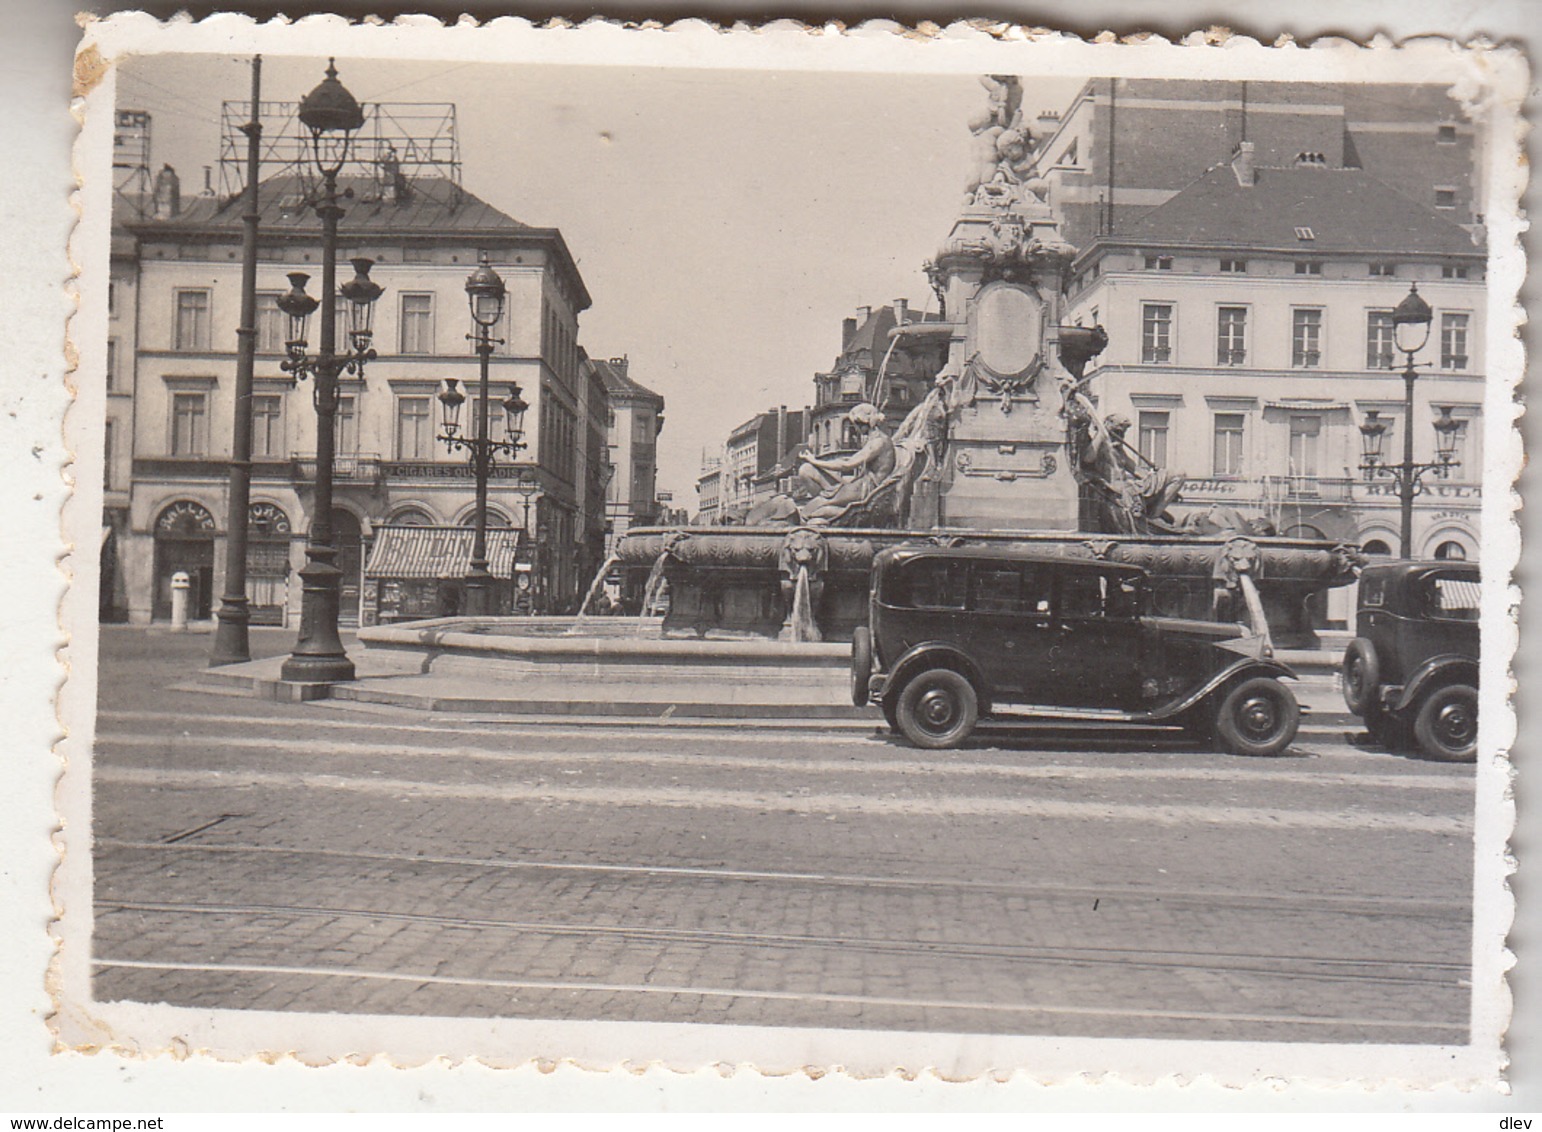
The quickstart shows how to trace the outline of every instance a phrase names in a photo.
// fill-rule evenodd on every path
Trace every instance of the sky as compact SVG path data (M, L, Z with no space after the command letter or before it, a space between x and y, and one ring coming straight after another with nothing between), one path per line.
M985 93L973 75L853 74L576 66L382 62L339 60L340 78L361 102L455 102L465 188L521 222L561 230L594 301L580 319L580 341L592 357L628 356L631 376L666 397L666 426L660 438L659 486L693 512L703 449L716 452L732 428L764 409L810 404L815 372L828 369L838 353L841 321L860 307L906 298L917 310L936 307L921 268L949 233L968 173L968 118L984 105ZM249 60L243 57L157 55L126 59L118 74L118 107L151 113L151 167L176 166L186 192L203 186L202 166L218 166L220 103L250 97ZM267 56L263 63L263 101L297 101L321 79L326 60ZM1068 106L1082 79L1025 79L1025 112Z

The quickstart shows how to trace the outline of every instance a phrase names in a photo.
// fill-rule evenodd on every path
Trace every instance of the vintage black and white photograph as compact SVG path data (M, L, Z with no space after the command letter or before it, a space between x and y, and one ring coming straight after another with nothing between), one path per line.
M1502 1064L1505 795L1513 528L1516 235L1515 62L1496 50L1126 48L985 39L959 54L896 38L875 61L857 39L631 32L458 29L390 42L344 26L114 36L111 22L88 30L82 124L75 500L72 798L89 825L66 827L65 878L90 906L63 918L63 1043L265 1051L820 1064L978 1074L1032 1063L1051 1075L1145 1066L1234 1077L1493 1082Z

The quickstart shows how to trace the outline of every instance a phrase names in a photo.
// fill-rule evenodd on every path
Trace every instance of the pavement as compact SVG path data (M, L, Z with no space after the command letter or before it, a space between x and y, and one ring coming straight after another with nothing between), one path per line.
M852 706L849 690L849 653L846 645L800 645L799 669L790 672L775 658L711 657L713 642L688 641L679 644L705 654L700 657L588 657L533 656L526 661L496 655L458 656L431 643L418 648L349 647L358 678L345 684L304 684L281 679L282 655L199 672L191 684L285 703L324 699L400 707L425 712L541 716L763 720L859 720L875 718L875 708ZM1279 650L1277 657L1301 676L1294 688L1307 714L1351 720L1337 691L1338 665L1349 634L1326 634L1318 649ZM555 641L535 638L528 645L550 651ZM486 651L487 638L468 638ZM622 642L628 648L643 642Z
M1314 715L1286 756L1255 761L1199 751L1177 734L1030 728L986 732L961 752L934 755L904 746L875 721L626 720L424 715L383 704L273 701L210 694L190 682L208 641L107 627L94 762L95 907L94 982L96 997L203 1008L683 1022L1135 1037L1414 1043L1462 1041L1469 1021L1473 771L1360 748L1345 728ZM293 636L254 633L254 652L281 656Z

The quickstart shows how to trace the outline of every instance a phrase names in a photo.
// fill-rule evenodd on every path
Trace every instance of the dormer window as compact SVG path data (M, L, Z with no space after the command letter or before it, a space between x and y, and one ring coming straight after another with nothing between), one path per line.
M1294 230L1296 238L1301 241L1311 241L1315 240L1315 234L1312 228L1303 226L1297 226Z
M1456 205L1456 189L1452 187L1436 187L1434 191L1435 197L1435 208L1440 209L1454 209Z
M1437 143L1442 144L1455 144L1457 140L1457 133L1455 125L1444 124L1437 127Z

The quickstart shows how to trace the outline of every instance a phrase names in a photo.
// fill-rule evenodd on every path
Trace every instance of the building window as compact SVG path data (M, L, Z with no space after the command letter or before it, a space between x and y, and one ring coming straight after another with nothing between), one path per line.
M207 351L210 347L210 291L203 289L197 290L177 290L174 335L174 349L181 351Z
M396 453L399 460L424 460L432 457L431 398L427 396L404 396L397 399Z
M172 456L203 456L206 452L207 430L207 395L201 392L177 392L172 395Z
M113 486L114 422L109 420L105 423L104 440L104 455L103 484L104 490L111 491Z
M1321 417L1316 415L1291 415L1289 422L1289 472L1292 476L1313 477L1318 476L1318 454L1321 429Z
M1292 366L1296 368L1315 368L1321 365L1322 351L1322 311L1318 309L1295 309L1292 313Z
M107 341L106 346L104 375L105 389L110 392L116 388L116 375L118 348L118 339L110 337Z
M1457 201L1457 190L1453 187L1436 187L1434 191L1434 206L1438 209L1455 209Z
M1395 265L1390 263L1371 263L1369 266L1369 274L1373 277L1390 277L1395 275Z
M280 294L276 292L259 292L256 297L256 333L255 348L258 353L275 354L284 352L288 330L287 317L278 306Z
M1159 270L1168 271L1173 269L1173 256L1146 255L1144 263L1146 270Z
M1247 272L1247 261L1243 259L1222 259L1220 262L1220 271L1224 273L1239 274Z
M432 248L409 244L403 246L401 252L403 263L429 263L434 261L434 253Z
M1447 370L1466 370L1469 361L1468 348L1469 315L1465 313L1443 313L1441 317L1440 341L1441 351L1441 368Z
M1298 240L1305 241L1311 241L1315 240L1315 234L1312 228L1304 226L1297 226L1294 230L1295 235Z
M353 395L345 395L338 398L334 423L335 449L338 454L357 454L359 443L357 407L357 397Z
M1370 555L1391 555L1391 547L1387 542L1381 539L1371 539L1363 544L1362 549L1365 554Z
M1322 263L1315 261L1295 261L1294 266L1294 272L1298 275L1303 275L1320 276L1322 273Z
M401 299L401 329L400 352L404 354L428 354L433 352L434 338L433 315L433 294L402 294Z
M283 442L282 427L282 397L274 394L253 395L252 402L252 427L251 454L255 457L277 457L282 455Z
M1395 343L1392 311L1369 311L1367 318L1367 354L1366 367L1372 369L1384 369L1391 368L1393 364Z
M1142 332L1142 362L1149 364L1165 364L1171 362L1173 305L1169 304L1148 303L1143 305Z
M1457 561L1466 560L1467 556L1466 549L1460 543L1453 540L1448 540L1440 544L1435 550L1434 555L1435 559Z
M1457 131L1455 125L1445 124L1437 126L1437 137L1436 139L1438 144L1455 144L1457 140Z
M116 281L109 281L107 296L109 317L115 317L117 312L116 291Z
M1245 415L1241 413L1215 413L1214 426L1213 474L1217 476L1236 476L1241 474Z
M1468 421L1464 420L1457 420L1457 428L1451 446L1451 465L1441 470L1441 478L1448 479L1452 470L1460 470L1466 468L1467 462ZM1466 477L1470 480L1477 477L1470 475Z
M1168 437L1170 422L1170 414L1166 411L1143 411L1139 411L1138 430L1138 449L1141 455L1155 467L1167 467Z
M1220 307L1218 313L1218 333L1217 364L1225 366L1239 366L1244 364L1246 359L1246 331L1247 309L1243 307Z
M1448 265L1442 265L1442 278L1447 279L1468 279L1468 267L1464 265Z

